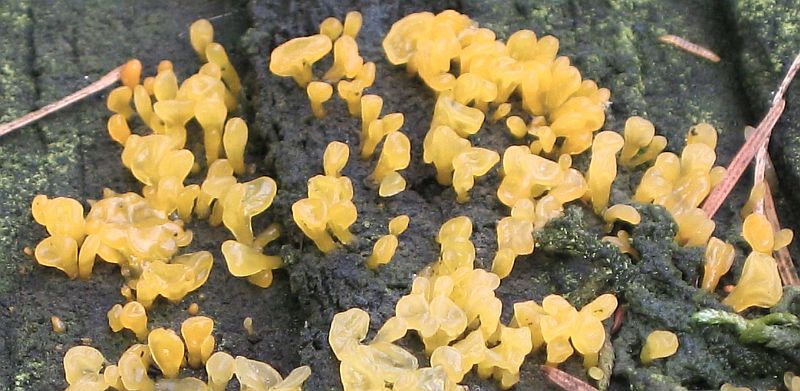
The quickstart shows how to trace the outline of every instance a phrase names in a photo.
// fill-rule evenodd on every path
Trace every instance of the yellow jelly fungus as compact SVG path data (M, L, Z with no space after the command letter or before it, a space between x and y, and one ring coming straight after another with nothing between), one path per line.
M518 116L512 116L506 119L506 125L512 135L516 138L523 138L528 132L527 126L522 118Z
M51 316L50 320L51 322L51 327L53 331L57 334L61 334L65 332L66 330L66 325L64 321L62 320L57 316Z
M496 274L501 278L507 277L512 271L515 260L518 255L532 254L535 245L533 236L534 224L536 219L534 202L529 199L521 199L516 203L512 209L511 216L505 217L499 221L496 228L497 232L498 250L493 261L492 268L492 272Z
M384 180L392 173L407 168L410 162L410 154L411 148L410 141L406 135L401 132L396 131L389 134L386 138L374 171L371 173L371 178L374 182L382 185Z
M107 124L107 128L108 132L112 139L122 145L125 145L126 141L131 134L131 131L128 125L127 121L123 115L119 114L113 114L109 119Z
M206 99L196 103L194 107L194 116L200 124L203 130L203 137L207 164L210 164L219 158L221 150L222 144L223 127L227 116L227 108L222 100L212 99Z
M383 104L383 99L377 95L362 95L360 102L360 112L362 123L360 138L362 145L367 137L370 124L379 118Z
M623 230L619 230L615 236L604 236L601 241L610 243L614 245L618 248L620 252L630 255L636 259L639 259L640 253L631 245L631 238L628 232Z
M475 178L486 175L500 160L499 154L495 151L483 148L473 147L456 155L452 163L454 169L452 183L457 196L457 201L462 203L469 200L469 191L474 185Z
M409 216L405 215L400 215L391 219L388 225L389 231L391 235L398 236L404 232L408 227L410 220Z
M185 320L181 326L181 335L185 342L188 355L188 363L191 368L199 368L206 363L213 351L215 344L215 340L212 334L214 323L212 319L204 316L194 316Z
M131 59L123 65L120 74L120 79L122 84L132 89L139 84L141 76L142 64L138 59Z
M625 124L624 133L624 145L620 154L620 163L626 167L634 167L647 162L653 159L666 147L667 141L665 137L655 135L655 128L651 122L643 118L635 116L628 119Z
M121 86L112 90L109 94L107 100L107 108L114 113L122 115L126 120L131 118L133 116L134 112L131 106L131 102L133 97L133 88L126 86Z
M527 146L510 146L503 154L502 163L504 176L497 191L498 199L507 206L514 206L518 200L539 196L549 189L553 189L564 184L571 189L562 189L563 194L570 193L575 189L576 181L572 180L568 182L563 181L566 173L558 163L531 153ZM585 192L581 189L581 195Z
M479 131L484 121L485 115L481 110L467 106L446 95L440 95L435 104L433 117L430 129L435 129L440 126L444 125L449 127L462 137L467 137L476 133Z
M319 29L320 34L327 36L331 41L335 41L343 32L343 27L342 22L338 19L334 17L328 17L321 22Z
M349 231L349 227L357 220L357 210L352 201L353 195L353 188L349 178L343 176L319 175L309 179L308 186L308 198L299 200L292 205L292 212L294 221L307 237L312 239L320 250L325 253L329 252L335 248L335 244L328 230L340 241L346 244L353 240L353 236ZM338 142L333 142L326 148L333 148L342 149ZM338 164L328 168L337 168L342 166L342 162L347 163L343 158Z
M248 138L248 128L246 122L240 118L236 117L227 120L222 137L222 142L225 152L226 158L237 175L243 175L245 172L245 164L244 159L245 149Z
M612 225L617 219L637 226L641 221L641 217L638 211L630 205L617 204L610 207L603 212L603 218L607 224Z
M745 218L742 229L742 235L754 251L768 254L786 246L793 240L793 232L788 229L784 229L774 232L771 224L763 214L752 213Z
M592 144L592 156L587 175L587 181L589 188L589 193L595 213L600 214L606 208L610 196L611 186L617 174L616 155L624 145L624 139L618 134L611 131L604 131L597 134Z
M172 62L170 60L164 59L165 60L161 60L157 66L157 73L160 73L166 71L172 71L174 70L174 66Z
M67 236L73 239L77 242L82 242L86 234L86 222L84 218L84 210L82 205L77 201L73 199L64 197L58 197L51 199L44 195L37 195L32 202L31 211L35 221L46 228L49 234Z
M133 390L151 391L155 390L155 383L149 377L147 373L151 358L149 348L145 345L134 345L135 349L129 348L121 357L118 363L119 373L122 384L126 389Z
M208 278L213 262L212 254L206 251L181 255L173 258L169 264L156 260L141 265L141 274L135 285L136 293L136 299L146 308L150 308L157 297L161 296L173 302L177 302L191 292L203 285Z
M397 131L403 126L404 120L404 115L401 113L394 113L386 115L382 118L370 122L367 132L361 143L361 150L360 157L365 160L371 157L379 143L384 137Z
M222 243L222 250L229 272L236 277L250 277L258 274L262 279L269 278L269 283L261 287L267 287L271 284L272 270L282 267L283 263L280 257L264 255L258 250L236 241L230 240ZM261 286L264 283L255 285Z
M207 61L206 52L206 47L214 41L214 29L210 22L206 19L199 19L191 24L189 33L190 37L190 42L192 47L202 61Z
M375 79L375 65L372 61L363 65L352 81L342 80L337 83L337 94L347 103L348 111L351 116L359 116L361 108L361 98L364 90L372 85Z
M243 321L243 327L246 332L248 336L252 336L256 335L256 333L253 325L253 321L252 317L246 317Z
M153 76L149 76L143 79L141 86L142 85L145 90L149 95L150 96L154 96L154 89L155 77Z
M341 177L341 172L349 160L349 147L347 144L340 142L331 142L326 148L323 155L323 165L325 176L334 177Z
M606 375L602 369L596 366L594 367L589 368L587 372L588 376L594 380L599 381L603 379Z
M184 359L184 344L181 339L174 331L162 328L156 328L149 333L148 338L148 345L153 362L156 364L166 378L176 378Z
M453 174L454 169L453 165L453 161L459 153L468 149L471 147L471 143L467 140L459 136L454 130L447 126L439 126L426 134L424 141L423 154L424 162L433 164L437 172L437 180L440 185L448 185L452 184Z
M306 91L311 105L313 115L317 118L322 118L326 115L326 111L323 105L326 102L332 97L333 89L329 83L318 81L313 81L308 84Z
M382 236L376 241L372 251L366 262L367 267L374 270L380 265L384 265L389 263L394 255L398 245L398 240L397 236L391 234Z
M323 79L330 82L335 82L343 77L354 78L361 69L364 63L363 59L358 52L358 46L354 38L345 33L333 43L334 62L330 69L324 74Z
M241 82L238 74L229 59L227 53L222 45L218 43L212 42L206 46L205 53L208 61L217 65L221 71L221 76L226 85L234 95L238 95L241 90Z
M285 380L273 367L265 363L249 359L242 356L237 356L234 361L234 372L243 390L264 391L296 391L302 389L302 385L311 374L310 368L306 366L297 368L290 373Z
M43 240L36 246L34 254L37 261L40 265L52 267L56 268L64 272L71 279L78 277L78 247L77 243L73 238L63 235L53 235Z
M233 357L227 353L218 351L212 354L205 363L205 368L208 375L208 385L209 391L224 391L226 388L228 383L233 377L235 369L235 362Z
M705 123L701 123L690 128L686 138L687 144L701 143L706 145L712 149L712 150L716 148L718 136L715 128L709 124Z
M453 96L455 100L462 104L466 105L470 104L484 112L488 112L488 104L497 98L497 86L490 81L475 73L463 73L457 79L453 91Z
M357 11L351 11L346 14L344 21L342 34L347 35L353 38L356 38L359 31L360 31L363 22L361 13Z
M800 376L796 376L791 372L786 372L784 375L784 383L789 391L800 391Z
M513 327L528 327L531 332L531 343L533 352L545 344L541 329L541 318L548 313L540 306L532 300L530 301L514 303L513 308L514 315L510 324Z
M493 123L498 121L507 116L511 112L512 106L510 103L503 103L498 105L492 115L491 120Z
M105 390L107 386L103 377L100 372L106 359L102 355L97 349L86 346L76 346L69 349L64 357L63 362L66 380L69 385L69 390Z
M187 310L186 310L188 314L194 316L200 313L200 308L199 306L195 301L188 306Z
M650 333L647 337L640 354L640 360L643 364L647 365L654 361L654 360L671 356L676 353L679 346L679 343L677 335L669 331L657 330Z
M727 243L713 236L709 241L705 250L703 279L700 287L710 293L715 291L721 277L729 271L735 258L735 251L733 245Z
M312 65L331 51L332 47L332 41L328 36L321 34L305 37L295 38L284 43L273 50L271 54L269 68L271 72L279 76L288 77L293 77L299 86L304 87L312 80Z
M745 204L740 211L740 215L745 218L753 212L757 205L763 205L763 202L766 190L766 181L760 181L751 188L748 199Z
M149 332L147 325L147 315L144 306L140 303L136 301L132 301L127 303L123 306L119 304L114 305L107 313L109 326L115 332L119 332L123 329L128 329L135 333L137 340L143 341L146 339Z
M740 278L732 292L721 303L731 306L737 312L743 311L750 307L756 307L769 308L777 304L782 296L782 285L776 262L771 256L754 250L745 261Z
M178 90L178 80L172 68L165 68L162 70L159 64L159 71L155 77L153 85L153 89L154 95L157 101L162 101L174 99Z
M277 191L277 183L269 177L260 177L248 182L235 184L229 189L222 200L222 220L224 224L234 235L236 240L244 244L251 245L254 239L251 223L251 219L271 206Z

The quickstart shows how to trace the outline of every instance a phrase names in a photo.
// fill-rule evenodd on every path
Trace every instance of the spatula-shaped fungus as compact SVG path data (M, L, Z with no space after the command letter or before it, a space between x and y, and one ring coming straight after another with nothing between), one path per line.
M289 77L293 77L300 87L305 87L313 79L312 70L312 65L330 52L333 46L331 39L327 36L322 34L318 34L312 36L295 38L284 43L273 50L271 54L269 67L271 72L279 76Z
M708 242L705 252L704 272L701 287L708 292L713 292L715 291L721 277L729 271L733 263L735 256L735 251L733 245L727 243L717 238L713 237Z
M326 116L326 111L323 105L326 102L332 97L333 89L329 83L318 81L312 81L307 86L306 90L311 106L313 114L316 118L322 118Z
M106 389L107 385L100 371L103 367L105 360L104 356L97 349L86 346L76 346L69 349L64 357L63 363L67 383L71 386L67 389L73 391L87 390L91 391L98 390L102 391Z
M188 363L191 368L199 368L206 363L213 351L215 344L215 340L212 334L214 323L212 319L204 316L194 316L185 320L181 326L181 335L185 342L188 355Z
M127 303L123 306L119 304L115 304L108 312L108 322L113 332L118 332L124 329L128 329L135 333L137 340L143 341L146 339L149 332L147 325L147 315L144 306L140 303L136 301L132 301Z
M721 303L731 306L737 312L743 311L750 307L758 307L769 308L778 303L782 296L782 285L776 262L771 256L754 250L745 261L740 278L732 292Z
M222 141L224 148L226 157L234 171L238 175L243 175L245 172L245 167L244 156L248 138L248 128L246 123L242 118L235 117L227 120L222 137Z
M640 359L643 364L647 365L658 359L668 357L676 353L679 346L678 336L671 331L657 330L650 333L647 337L640 354Z
M203 62L207 61L206 52L206 47L214 41L214 29L210 22L206 19L199 19L191 24L189 33L190 37L190 42L192 47Z
M208 375L208 383L209 391L224 391L226 388L228 383L233 377L235 369L235 362L233 357L227 353L218 351L212 354L208 359L205 364L206 371Z
M148 338L148 345L153 362L156 364L166 378L176 378L184 359L184 344L180 337L172 330L161 328L156 328L149 333Z

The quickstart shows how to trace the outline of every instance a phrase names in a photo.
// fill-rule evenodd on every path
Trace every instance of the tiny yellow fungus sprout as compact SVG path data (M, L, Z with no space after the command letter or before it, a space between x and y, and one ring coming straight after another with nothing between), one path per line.
M238 95L241 90L241 82L238 74L229 59L224 47L218 43L212 42L206 46L205 53L208 61L219 66L222 79L230 90L233 95Z
M125 388L130 390L155 391L155 383L148 376L148 368L151 360L149 349L146 345L134 345L142 348L133 350L130 348L122 355L118 363L118 368L121 382Z
M327 81L333 82L337 81L343 77L350 78L354 78L361 69L364 63L363 59L358 52L358 46L354 38L345 33L336 40L333 45L334 61L330 69L324 74L323 79Z
M194 316L200 313L200 309L199 305L195 302L193 302L188 306L187 310L186 310L189 315Z
M121 86L112 90L109 94L107 100L107 108L114 113L122 115L127 120L133 116L134 112L131 106L131 102L133 97L133 88L126 86Z
M105 359L101 352L94 348L86 346L76 346L69 349L64 357L63 362L66 380L69 385L68 390L104 390L108 387L101 372Z
M453 161L458 154L470 148L471 145L469 141L459 136L454 130L447 126L439 126L426 134L423 147L423 158L426 163L432 163L436 169L438 183L442 185L448 185L452 184L453 174L454 169L453 165Z
M125 145L126 141L131 134L131 131L128 125L127 121L123 115L119 114L113 114L109 119L107 124L107 128L108 132L112 139L122 145Z
M236 117L227 120L222 137L222 142L227 159L234 171L237 175L241 175L245 173L245 164L244 159L245 149L248 138L248 128L246 122L240 118Z
M65 332L66 330L66 325L64 321L62 320L57 316L51 316L50 320L52 329L56 334L61 334Z
M323 105L326 102L332 97L333 89L329 83L318 81L311 81L307 87L307 94L310 101L313 114L316 118L322 118L326 115L326 111Z
M144 341L147 337L149 331L147 327L147 315L144 306L140 303L136 301L132 301L127 303L123 306L119 304L114 305L107 313L109 326L115 332L119 332L123 329L128 329L135 333L137 340Z
M520 139L524 137L528 134L528 130L527 126L522 118L518 116L512 116L507 118L506 125L512 135L516 138Z
M632 246L630 234L626 231L620 229L615 236L604 236L601 241L610 243L614 245L618 248L621 253L628 254L637 259L638 259L640 255L638 251Z
M188 355L188 365L193 368L198 368L207 362L213 351L215 344L215 340L212 334L214 323L212 319L202 316L194 316L185 320L181 326L181 334L185 342Z
M760 181L751 188L748 199L745 204L740 211L740 217L745 218L752 213L758 204L762 204L763 202L766 190L766 181Z
M123 65L120 74L120 78L123 85L128 87L132 89L140 83L141 74L142 66L141 62L137 59L131 59Z
M282 267L283 263L281 257L264 255L258 250L233 240L229 240L222 243L222 250L229 272L236 277L247 277L250 282L254 284L265 288L271 285L272 275L272 270ZM254 280L251 277L262 280ZM264 281L267 277L270 281ZM259 284L255 284L255 282L262 282Z
M181 339L174 331L162 328L156 328L149 333L148 338L148 345L153 362L156 364L166 378L176 378L181 367L184 356L184 344Z
M776 262L770 255L754 251L746 259L739 279L733 291L721 302L732 307L734 311L741 312L750 307L756 307L769 308L777 304L782 296L782 285Z
M610 196L611 186L617 174L616 155L624 145L624 139L618 134L611 131L604 131L597 134L592 145L592 156L587 175L587 181L589 188L589 194L595 213L600 214L606 208Z
M640 354L640 360L643 364L648 365L656 359L668 357L676 353L679 346L679 343L677 335L669 331L657 330L650 333L647 337Z
M368 268L375 270L380 265L388 264L394 255L399 243L398 236L404 232L408 226L409 220L408 215L399 215L389 221L389 234L381 237L377 240L369 257L366 262Z
M160 73L166 71L172 71L174 70L174 66L172 62L170 60L164 59L165 60L161 60L157 66L157 73Z
M465 202L469 200L469 191L474 185L475 178L486 175L500 160L499 154L495 151L483 148L472 147L455 156L452 163L454 169L452 183L457 196L457 201L461 203Z
M409 216L405 215L400 215L391 219L388 225L389 231L392 235L398 236L404 232L408 227L410 220Z
M645 163L653 159L666 147L667 141L665 137L655 135L655 128L651 122L638 116L635 116L628 119L625 124L624 133L624 145L620 154L620 163L626 167L634 167Z
M369 127L371 123L379 118L383 104L383 99L377 95L365 95L361 97L360 104L360 113L362 122L361 135L360 139L363 146L364 141L368 136Z
M709 241L706 248L705 253L704 271L701 288L711 293L715 291L721 277L729 271L735 257L735 251L733 245L727 243L713 236Z
M589 368L587 372L588 376L594 380L599 381L603 379L606 375L604 371L600 368L596 366L594 367Z
M192 47L202 61L207 61L206 52L206 47L214 41L214 29L210 22L206 19L199 19L191 24L189 33L190 37L190 42Z
M491 121L496 122L500 120L505 117L511 112L512 106L510 103L503 103L499 105L498 105L493 114L492 115Z
M641 217L638 211L630 205L617 204L610 207L603 212L603 218L607 224L608 231L616 220L620 220L637 226L641 221Z
M248 336L254 336L256 333L253 325L253 321L252 317L247 316L243 321L243 327L246 332Z
M321 34L327 36L331 41L335 41L341 35L343 31L343 27L342 23L338 18L332 17L328 17L321 22L319 29Z
M357 11L351 11L346 14L344 22L342 34L355 38L360 30L363 22L361 13Z
M332 47L332 41L328 36L321 34L311 36L295 38L284 43L273 50L271 54L269 68L271 72L279 76L288 77L292 77L300 87L305 87L312 79L312 65L331 51Z
M348 145L341 142L332 142L327 147L323 155L323 165L325 176L334 177L341 177L341 172L349 159L349 149Z
M233 377L235 369L235 362L233 357L227 353L218 351L212 354L208 359L205 364L206 371L208 375L208 385L209 391L224 391L226 388L228 383Z
M405 188L405 180L400 176L401 185L395 186L389 186L397 181L392 178L399 174L398 171L408 167L410 160L410 141L406 135L396 131L391 133L387 136L385 141L375 169L371 175L372 180L380 185L379 194L383 197L391 196L397 194Z

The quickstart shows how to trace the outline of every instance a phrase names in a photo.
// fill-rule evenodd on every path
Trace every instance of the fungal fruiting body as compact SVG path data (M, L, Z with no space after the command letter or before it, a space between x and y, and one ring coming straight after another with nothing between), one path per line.
M676 353L679 346L679 341L677 335L672 332L663 330L657 330L650 333L647 337L642 348L640 355L641 362L646 365L657 359L668 357Z
M324 156L331 156L324 161L324 167L325 175L318 175L309 179L308 184L308 198L299 200L292 205L293 218L304 234L314 241L319 250L325 253L332 251L335 247L332 235L345 244L353 240L353 236L349 231L349 227L357 220L357 210L352 201L353 195L353 189L352 184L347 176L340 176L341 169L346 165L349 155L349 150L346 144L339 142L333 142L328 145Z
M372 252L365 263L371 269L376 269L380 265L388 264L392 259L399 244L398 236L405 231L409 223L409 217L406 215L399 215L390 220L389 224L389 234L380 237L374 244Z

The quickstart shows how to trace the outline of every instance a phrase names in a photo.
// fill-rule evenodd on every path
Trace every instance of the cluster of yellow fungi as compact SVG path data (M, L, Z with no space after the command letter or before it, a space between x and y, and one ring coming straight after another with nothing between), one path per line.
M285 379L268 364L241 356L233 357L229 354L221 351L214 352L215 339L212 334L214 323L212 319L202 316L192 316L181 324L180 336L171 329L157 328L147 333L145 343L132 345L123 353L116 364L110 364L99 350L88 346L76 346L69 349L63 358L68 391L103 391L109 389L123 391L181 390L186 391L224 391L230 381L235 375L242 390L261 391L302 391L302 385L311 373L310 367L305 366L295 369ZM181 369L187 365L191 368L205 368L209 382L193 377L179 377ZM149 374L152 368L157 368L164 378L153 380Z
M495 293L500 283L500 276L474 266L475 248L471 241L472 223L469 218L462 216L444 222L436 239L441 245L440 259L414 279L410 293L397 302L395 316L388 319L368 344L363 343L369 328L369 314L359 309L352 309L335 315L329 334L329 342L334 353L341 362L342 383L346 391L375 390L390 384L392 390L417 390L443 383L445 390L463 390L458 384L474 367L482 378L495 378L504 390L518 383L520 368L526 356L547 342L548 346L548 361L553 365L563 362L573 353L573 346L583 355L588 369L595 367L606 336L602 322L616 310L617 300L612 294L602 295L579 311L560 296L552 295L544 299L543 308L532 301L514 304L514 318L509 325L503 325L500 320L503 305ZM414 331L421 339L430 358L431 368L421 368L413 355L394 343L409 332ZM388 361L377 357L394 357Z
M335 249L336 245L331 234L342 243L347 244L354 240L349 228L357 219L357 209L352 201L353 195L353 187L349 178L340 174L349 160L349 147L341 142L331 142L326 148L323 157L324 175L318 175L308 179L308 197L295 202L292 206L293 219L298 226L316 245L320 251L327 253Z
M335 83L339 97L346 102L350 116L361 116L362 124L360 139L360 157L366 161L372 157L380 143L385 141L370 180L379 187L378 193L382 197L390 197L404 191L407 182L399 172L409 166L411 145L407 136L400 131L405 120L402 113L393 113L382 116L383 99L376 95L363 95L364 90L372 86L375 80L376 68L374 62L367 62L360 56L356 38L362 24L362 15L356 11L350 11L345 17L344 23L334 17L327 18L320 25L320 33L310 36L294 38L276 47L271 53L269 68L271 72L279 76L292 77L300 87L305 87L313 115L318 118L323 118L327 112L323 105L333 96L333 83ZM316 81L312 68L314 63L333 51L333 65Z

